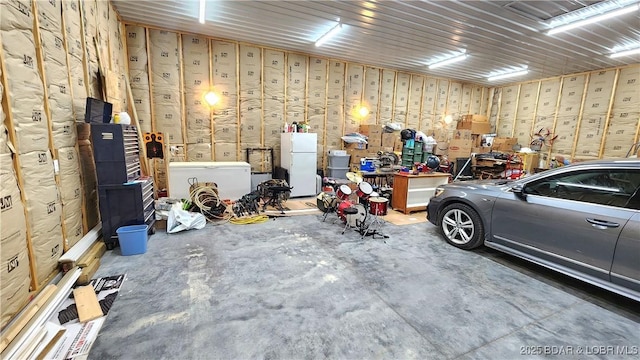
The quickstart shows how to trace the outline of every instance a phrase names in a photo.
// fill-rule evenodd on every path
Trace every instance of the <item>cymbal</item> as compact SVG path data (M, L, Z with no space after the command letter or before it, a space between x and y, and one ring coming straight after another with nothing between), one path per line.
M363 177L360 175L354 172L347 172L346 175L347 179L354 183L358 184L363 181Z

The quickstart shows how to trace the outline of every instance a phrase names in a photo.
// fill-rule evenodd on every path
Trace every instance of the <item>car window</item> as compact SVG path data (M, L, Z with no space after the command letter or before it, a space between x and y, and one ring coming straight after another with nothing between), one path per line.
M634 169L599 169L595 170L580 170L546 177L532 181L525 186L524 193L529 194L586 202L635 209L640 209L639 191L640 185L640 170Z

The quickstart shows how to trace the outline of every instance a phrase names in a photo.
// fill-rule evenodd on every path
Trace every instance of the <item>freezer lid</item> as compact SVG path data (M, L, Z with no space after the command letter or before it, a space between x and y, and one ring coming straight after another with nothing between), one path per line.
M205 162L169 162L169 169L174 168L178 169L183 168L250 168L250 164L245 162L226 162L209 161Z

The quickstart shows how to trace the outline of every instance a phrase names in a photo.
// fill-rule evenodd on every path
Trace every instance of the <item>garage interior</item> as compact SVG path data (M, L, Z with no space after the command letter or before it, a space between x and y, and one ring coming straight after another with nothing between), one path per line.
M638 355L640 320L637 302L486 247L470 253L450 246L426 219L426 202L411 206L412 176L429 178L429 197L439 184L461 180L515 178L582 161L640 156L640 1L630 0L421 2L359 1L46 1L10 0L0 2L1 132L0 136L1 198L1 349L3 358L361 358L512 358L517 356L574 355L580 345L592 355L610 355L613 347ZM252 181L247 192L239 177L224 168L216 190L228 203L203 228L170 233L163 198L192 193L193 174L212 164L228 164ZM108 309L86 322L75 342L59 320L57 309L91 280L124 274ZM345 214L323 214L319 194L331 189L355 194L368 181L384 202L384 214L364 213L374 233L354 231ZM133 211L127 199L142 198L152 186L155 214L138 222L156 230L144 244L143 254L129 256L117 244L116 227L115 215ZM107 133L138 144L137 177L121 194L125 181L106 181L119 175L114 157L126 147L97 146ZM290 188L295 176L283 138L315 139L307 162L313 173ZM275 179L287 179L291 184L271 187L270 210L228 214L242 196ZM401 132L408 128L425 136L411 149ZM594 17L605 19L558 33L559 27ZM78 351L72 355L59 349L67 341ZM422 142L433 142L430 151L419 152ZM330 32L336 34L318 47L317 41ZM134 125L100 124L105 119ZM382 172L388 158L395 164ZM162 144L153 148L152 136ZM101 306L89 296L88 304Z

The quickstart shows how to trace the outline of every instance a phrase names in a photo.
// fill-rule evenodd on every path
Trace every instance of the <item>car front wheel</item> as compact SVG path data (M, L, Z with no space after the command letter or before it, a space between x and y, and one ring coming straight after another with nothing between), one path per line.
M483 244L484 236L484 231L482 221L478 213L469 206L465 204L455 203L447 206L441 211L439 220L440 228L448 243L459 248L467 250L476 248Z

